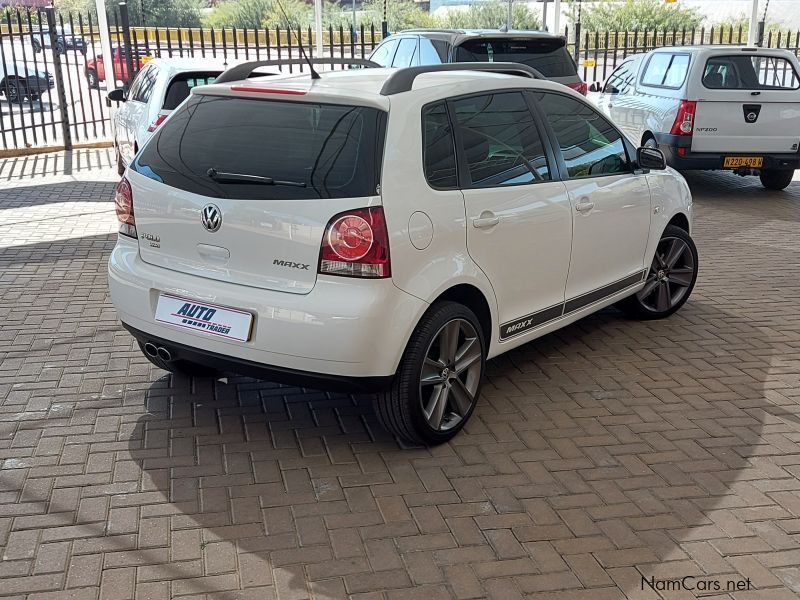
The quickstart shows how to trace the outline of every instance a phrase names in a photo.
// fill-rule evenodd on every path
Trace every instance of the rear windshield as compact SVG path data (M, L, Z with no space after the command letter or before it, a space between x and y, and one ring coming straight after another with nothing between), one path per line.
M166 92L163 107L164 110L173 110L179 106L186 98L188 98L193 87L212 84L222 71L210 71L208 72L187 72L176 75L170 82Z
M547 78L577 76L576 67L565 46L565 40L558 38L532 39L481 38L466 41L455 49L455 62L515 62L524 64L537 69Z
M137 172L173 187L210 197L245 199L306 199L375 196L383 150L384 113L378 109L353 106L240 98L194 94L171 116L143 149L133 166Z
M716 56L708 59L703 76L703 84L707 89L765 90L796 90L800 88L800 80L791 62L785 58L776 56L729 55L731 56Z

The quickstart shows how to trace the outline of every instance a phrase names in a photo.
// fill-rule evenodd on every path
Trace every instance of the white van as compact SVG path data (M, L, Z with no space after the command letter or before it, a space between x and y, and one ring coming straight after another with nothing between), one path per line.
M779 190L787 187L800 163L800 63L795 55L786 50L722 46L682 46L662 48L628 58L613 71L603 86L593 85L595 93L589 98L634 140L663 150L669 164L679 170L700 170L730 169L741 175L759 175L765 188Z

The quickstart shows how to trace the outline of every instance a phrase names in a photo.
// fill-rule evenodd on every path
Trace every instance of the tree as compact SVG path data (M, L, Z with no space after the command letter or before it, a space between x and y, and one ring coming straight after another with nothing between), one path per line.
M473 3L465 10L451 10L443 17L437 20L437 25L441 27L454 28L499 28L507 23L508 3L497 0ZM527 4L518 3L512 5L512 16L511 27L515 29L540 29L541 22L538 14L528 8Z
M600 0L582 2L581 24L584 31L608 31L661 30L673 30L690 29L699 26L703 20L702 14L696 9L673 3L669 4L661 0ZM579 8L578 2L571 2L569 17L572 22L576 21Z

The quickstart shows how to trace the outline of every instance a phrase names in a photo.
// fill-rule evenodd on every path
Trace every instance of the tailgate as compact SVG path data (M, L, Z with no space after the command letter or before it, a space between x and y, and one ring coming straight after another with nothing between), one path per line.
M703 67L699 84L693 139L691 149L696 152L745 153L796 153L800 142L800 78L797 67L797 59L790 54L772 50L732 50L728 53L711 55Z
M695 125L691 148L693 152L751 153L796 153L800 142L800 102L765 102L748 94L746 98L738 101L697 101Z
M380 204L377 189L382 148L377 150L385 113L373 108L194 94L172 114L136 158L128 174L132 190L140 256L145 262L181 272L232 283L299 294L309 293L315 284L322 239L327 224L333 216L347 210Z

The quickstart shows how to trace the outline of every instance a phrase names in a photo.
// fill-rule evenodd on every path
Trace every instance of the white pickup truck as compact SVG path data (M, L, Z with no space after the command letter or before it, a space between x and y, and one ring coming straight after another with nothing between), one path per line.
M680 170L730 169L741 175L758 175L766 188L779 190L789 186L800 161L800 63L794 54L785 50L727 46L679 46L662 48L626 59L612 72L603 85L593 84L589 98L636 142L662 149L670 165Z

